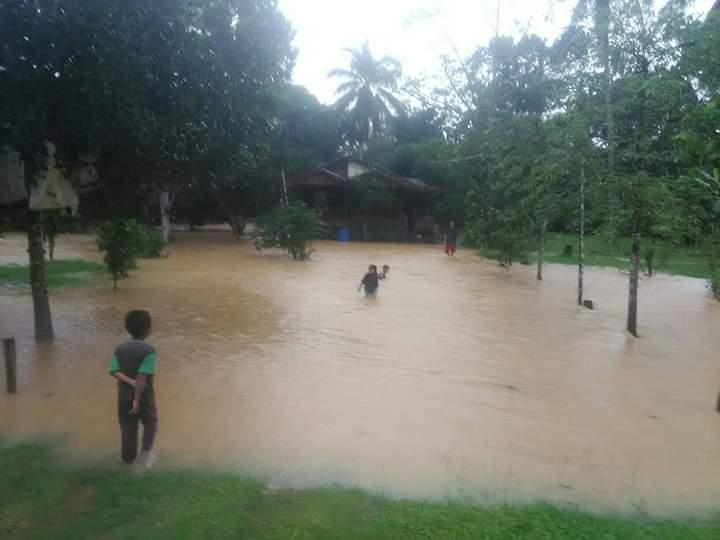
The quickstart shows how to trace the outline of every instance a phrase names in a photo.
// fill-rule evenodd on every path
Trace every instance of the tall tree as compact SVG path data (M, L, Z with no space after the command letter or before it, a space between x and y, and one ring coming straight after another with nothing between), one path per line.
M598 44L599 57L603 72L603 91L605 106L605 123L608 164L608 174L612 175L614 168L615 145L612 103L612 84L613 74L611 64L610 42L611 22L611 11L610 0L595 0L595 15L594 20L596 37Z
M353 141L359 144L363 153L370 138L383 130L385 120L394 115L401 114L405 108L401 101L394 95L401 72L399 62L387 56L377 59L372 55L369 45L366 41L360 49L345 49L351 54L350 69L338 68L331 71L328 76L346 79L337 88L336 92L339 96L336 102L337 110L349 112L349 127L348 134Z
M245 163L231 162L235 169L227 171L225 162L212 162L207 157L228 148L260 153L275 120L267 112L275 87L288 81L294 57L290 44L290 26L277 8L277 0L212 0L201 4L171 0L143 0L134 2L65 0L0 0L0 33L4 42L0 52L0 146L8 146L21 153L30 184L40 164L44 140L54 140L62 168L69 169L82 153L90 151L98 156L97 166L101 178L118 193L134 194L164 191L193 177L234 173ZM51 320L43 276L44 260L40 226L29 225L30 266L33 271L33 298L36 311L36 334L40 339L52 337L51 325L39 322ZM125 210L110 197L103 210L116 216Z
M466 198L466 223L469 236L487 247L489 252L495 254L503 266L508 267L513 261L526 255L531 246L543 246L546 224L551 218L556 200L538 167L546 145L543 115L547 112L550 101L550 82L548 78L548 50L541 38L530 34L517 41L507 37L494 38L487 47L480 48L463 64L468 87L464 92L473 108L468 111L463 144L463 152L475 184ZM542 261L537 276L542 279Z

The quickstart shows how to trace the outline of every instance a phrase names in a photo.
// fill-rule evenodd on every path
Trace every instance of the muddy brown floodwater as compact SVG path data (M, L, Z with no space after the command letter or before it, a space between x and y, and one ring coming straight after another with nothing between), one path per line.
M618 270L588 270L587 297L596 301L596 312L575 307L574 267L549 265L540 284L531 268L521 266L505 271L467 251L448 259L437 246L320 243L312 262L292 262L276 254L257 254L248 242L235 242L227 232L180 233L168 259L146 261L114 294L109 282L51 292L57 338L53 344L33 345L31 304L27 291L0 289L0 334L18 339L19 393L11 398L0 392L0 433L6 437L61 436L69 458L105 462L117 460L118 433L115 417L115 387L106 370L114 346L125 338L121 319L129 308L149 308L156 322L152 342L159 352L158 392L160 419L158 446L161 466L208 466L242 471L284 486L310 486L338 483L402 497L469 497L493 501L527 502L541 499L599 510L640 511L663 515L698 514L717 510L720 499L720 416L713 411L720 381L720 304L709 299L702 280L659 275L641 282L639 340L623 333L627 280ZM389 264L392 272L375 299L366 299L355 290L368 263ZM60 257L98 258L91 237L62 236L57 250ZM0 263L24 259L23 237L0 238Z

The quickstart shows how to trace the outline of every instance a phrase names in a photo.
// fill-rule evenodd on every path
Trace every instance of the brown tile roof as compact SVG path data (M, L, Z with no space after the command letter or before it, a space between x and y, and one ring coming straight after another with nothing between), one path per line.
M288 187L303 185L330 185L334 183L338 185L343 183L370 176L377 178L383 181L390 187L417 193L432 195L440 195L445 193L445 189L430 185L417 178L404 177L381 168L372 166L362 160L348 156L344 156L318 167L308 170L288 179ZM351 161L365 168L367 172L351 178L347 176L349 165ZM323 177L331 182L306 182L314 176Z

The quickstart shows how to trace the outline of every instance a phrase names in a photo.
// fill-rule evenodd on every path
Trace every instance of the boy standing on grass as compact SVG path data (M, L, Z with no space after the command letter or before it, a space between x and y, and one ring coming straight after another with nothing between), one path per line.
M111 361L110 374L118 380L118 416L122 440L121 457L126 464L136 464L145 468L153 467L154 457L150 453L152 449L158 422L153 383L156 367L157 357L154 348L144 340L152 333L152 323L150 314L143 310L136 310L126 313L125 326L132 339L117 347ZM138 456L138 422L143 423L142 450Z

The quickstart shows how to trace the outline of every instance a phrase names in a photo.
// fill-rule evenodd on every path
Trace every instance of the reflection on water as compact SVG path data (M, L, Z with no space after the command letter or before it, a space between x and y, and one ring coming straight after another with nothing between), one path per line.
M33 346L29 296L0 291L0 334L18 337L20 393L12 398L0 393L0 432L16 437L44 433L67 435L67 452L82 459L115 460L118 446L113 381L106 373L109 354L123 337L122 318L129 308L148 308L156 320L152 341L160 353L157 387L160 417L158 448L162 463L237 468L283 485L304 486L337 482L402 496L443 497L472 496L494 500L575 502L596 509L641 510L653 513L700 513L717 509L720 491L720 418L713 410L720 380L720 304L707 299L703 281L660 275L641 284L641 340L630 339L623 331L627 278L616 270L589 270L586 295L596 301L596 312L574 307L574 268L548 266L545 281L537 283L530 268L518 267L506 272L466 251L451 260L438 247L321 243L311 263L292 262L276 255L257 255L248 243L232 241L226 232L182 233L167 259L147 262L113 294L109 281L91 289L67 289L51 295L58 336L53 344ZM390 264L391 274L374 300L355 293L367 264ZM97 256L88 237L61 237L60 256ZM23 255L22 237L0 240L2 261Z

